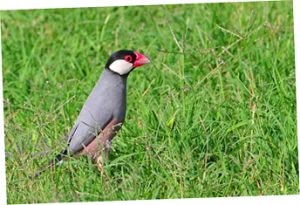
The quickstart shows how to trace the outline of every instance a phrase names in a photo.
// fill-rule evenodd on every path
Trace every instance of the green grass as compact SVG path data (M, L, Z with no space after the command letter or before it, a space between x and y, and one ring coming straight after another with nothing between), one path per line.
M1 18L4 91L6 167L8 203L17 203L118 200L260 195L289 194L298 193L298 170L296 122L295 74L292 1L278 2L211 4L69 9L1 12ZM69 158L60 166L46 172L37 179L29 180L27 176L38 170L50 159L65 146L65 135L72 126L86 98L100 75L108 57L112 52L124 48L135 49L150 56L152 63L134 71L128 79L128 106L125 125L113 142L113 148L102 175L98 173L96 166L86 157Z

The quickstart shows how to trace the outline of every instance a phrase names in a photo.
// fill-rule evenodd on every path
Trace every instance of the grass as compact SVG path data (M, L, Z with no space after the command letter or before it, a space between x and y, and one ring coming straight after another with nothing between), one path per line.
M276 2L210 4L98 8L66 9L1 12L2 45L4 89L6 168L8 203L59 202L204 197L259 195L298 194L298 170L296 122L295 74L292 1ZM128 105L125 124L113 142L113 149L105 166L103 175L99 174L96 167L85 157L70 158L60 166L46 172L37 179L29 180L27 176L38 170L65 146L65 135L72 126L80 109L99 76L110 53L123 48L136 49L150 56L152 63L133 72L128 80Z

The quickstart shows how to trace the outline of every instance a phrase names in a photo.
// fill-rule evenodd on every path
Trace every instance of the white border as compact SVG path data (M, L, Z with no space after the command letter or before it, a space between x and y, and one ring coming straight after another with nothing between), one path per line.
M240 2L255 2L250 0L184 0L163 0L163 4L161 0L145 0L141 1L133 0L0 0L0 10L36 9L51 8L66 8L89 7L100 7L132 5L148 5L171 4L201 3ZM117 201L113 202L100 202L78 203L63 203L66 204L94 204L111 205L120 204L124 205L153 204L191 204L203 204L207 205L218 204L226 204L235 205L246 204L257 205L269 203L275 205L290 204L288 205L298 204L300 200L300 195L292 195L288 196L275 196L253 197L230 197L226 198L222 197L218 198L207 198L193 199L167 200L127 201L121 202ZM2 71L2 60L1 51L0 56L1 71L0 74L0 148L0 204L6 204L6 196L5 163L4 138L3 104ZM299 68L300 64L300 10L300 4L299 0L293 0L294 6L294 23L295 49L296 71L296 84L297 88L296 92L297 98L297 125L300 125L300 109L299 104L300 90L298 89L300 85L300 72ZM300 129L297 129L298 139L298 149L300 146ZM300 159L300 153L298 150L298 159ZM299 180L299 191L300 189L300 178ZM257 2L264 0L256 0ZM299 164L299 170L300 168L300 162Z
M297 116L297 125L298 153L298 173L300 169L300 150L299 152L300 144L300 128L299 130L300 122L300 101L299 103L300 95L300 48L300 1L298 0L293 0L293 4L294 22L294 38L295 52L295 56L296 76L296 88ZM299 177L299 187L298 191L300 191L300 174Z
M69 203L55 203L53 204L70 205L80 204L97 205L95 204L104 205L120 205L118 204L125 205L155 205L159 204L168 205L265 205L269 203L271 205L295 205L299 203L300 197L295 195L291 195L289 196L275 196L253 197L223 197L195 199L175 199L153 200L146 200L126 201L96 202ZM48 204L38 204L41 205L50 205Z
M233 2L244 2L273 1L271 0L0 0L5 3L1 3L0 10L6 10L29 9L53 8L66 8L89 7L99 7L118 6L122 6L129 5L127 6L138 5L149 5L172 4L177 4L200 3L210 3Z
M1 26L0 29L0 68L1 66L0 73L0 204L6 204L6 186L5 167L5 156L4 137L4 122L3 103L3 91L2 84L3 86L2 75L2 45L1 36Z

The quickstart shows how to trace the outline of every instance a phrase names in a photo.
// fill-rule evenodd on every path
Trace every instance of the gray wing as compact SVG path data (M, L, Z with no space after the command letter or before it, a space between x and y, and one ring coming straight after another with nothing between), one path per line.
M113 114L111 106L104 98L99 98L98 90L95 92L93 92L84 105L76 121L74 126L69 135L68 144L69 142L69 150L72 154L80 151L92 141L105 127L113 118Z
M111 121L112 117L113 116L108 113L101 113L99 117L97 117L90 113L85 113L81 115L80 115L77 120L69 136L69 140L68 141L69 145L69 149L72 154L80 151L85 147L103 130L107 124Z

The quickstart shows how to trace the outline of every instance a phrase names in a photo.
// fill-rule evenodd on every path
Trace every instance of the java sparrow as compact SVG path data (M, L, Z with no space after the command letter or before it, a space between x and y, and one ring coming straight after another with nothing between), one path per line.
M95 163L96 162L100 171L102 170L102 156L108 153L112 139L120 128L125 119L126 107L126 84L127 78L131 71L138 67L151 62L148 58L142 54L136 51L126 50L121 50L114 53L110 56L102 73L99 79L83 106L75 123L68 136L68 144L67 148L57 155L54 162L50 163L50 166L57 164L67 155L89 155Z

